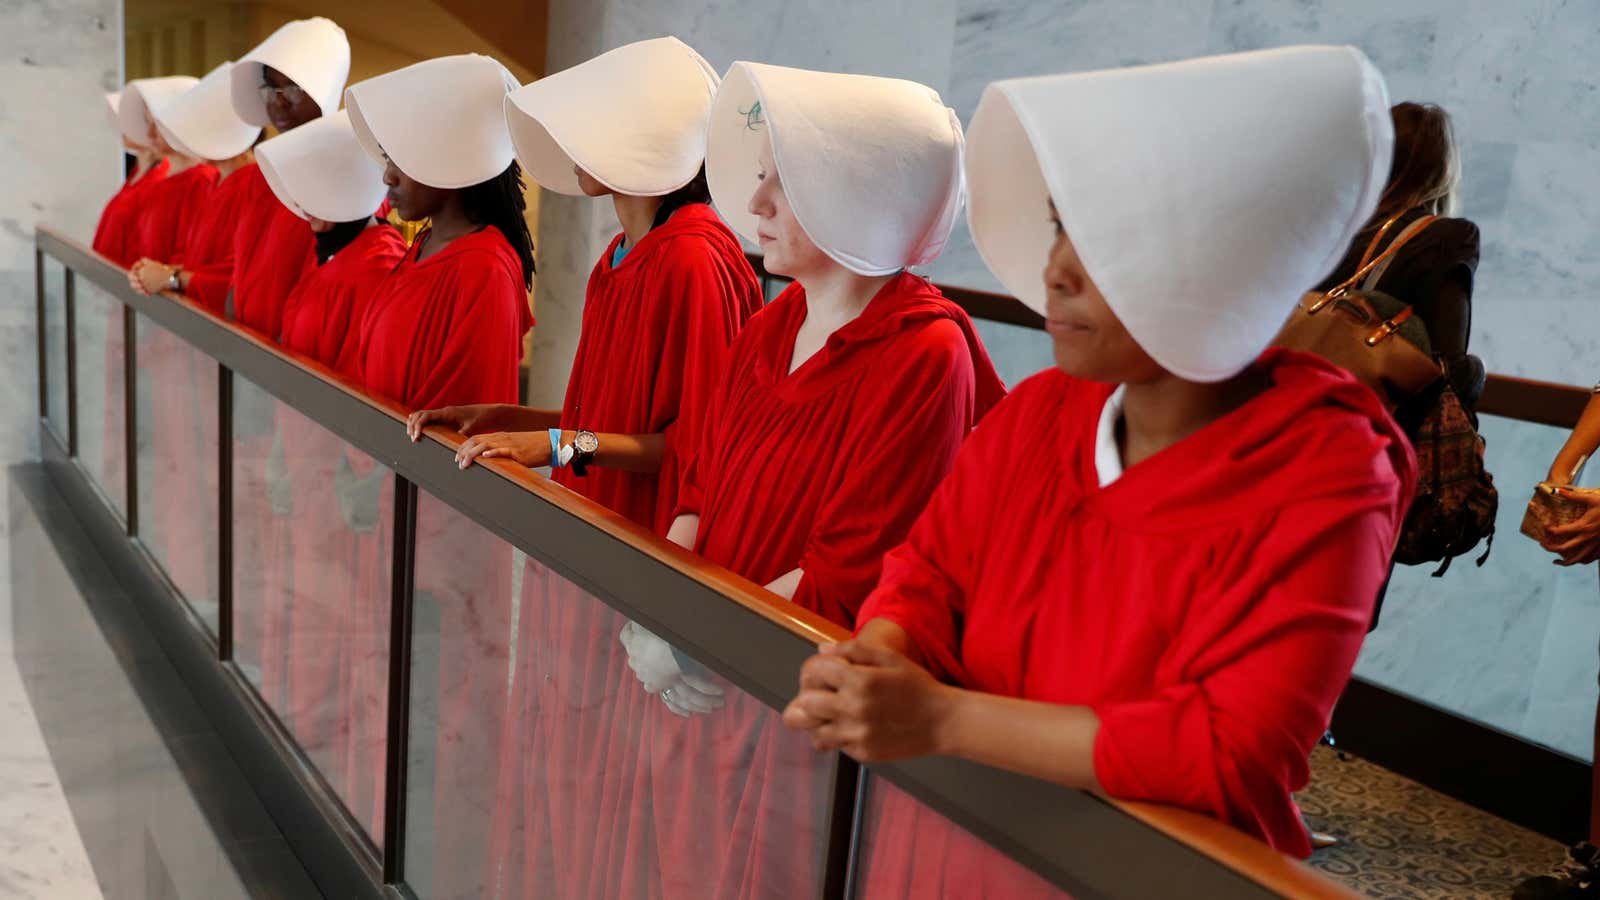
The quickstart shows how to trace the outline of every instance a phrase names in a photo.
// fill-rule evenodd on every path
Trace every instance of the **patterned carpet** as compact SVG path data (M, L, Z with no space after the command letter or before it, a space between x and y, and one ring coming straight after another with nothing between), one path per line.
M1296 798L1313 829L1337 836L1341 844L1315 852L1310 865L1369 897L1466 900L1474 898L1508 898L1515 885L1529 875L1545 873L1564 859L1564 848L1554 841L1484 813L1364 761L1319 746L1312 758L1312 783Z

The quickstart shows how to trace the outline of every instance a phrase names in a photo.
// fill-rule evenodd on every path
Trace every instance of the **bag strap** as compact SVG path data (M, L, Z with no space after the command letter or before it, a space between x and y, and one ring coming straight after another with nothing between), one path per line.
M1366 261L1350 278L1326 292L1319 300L1306 310L1308 314L1314 314L1336 299L1345 295L1353 286L1362 281L1376 268L1387 265L1404 245L1419 234L1438 217L1433 215L1425 215L1409 226L1380 254ZM1379 231L1364 257L1370 254L1387 229L1395 223L1398 219L1390 219Z
M1358 269L1366 267L1370 263L1378 248L1382 243L1383 239L1398 222L1405 212L1402 212L1385 221L1369 243L1357 267Z
M1373 290L1396 257L1395 251L1438 218L1433 215L1426 215L1419 218L1401 232L1368 274L1361 286L1363 290Z

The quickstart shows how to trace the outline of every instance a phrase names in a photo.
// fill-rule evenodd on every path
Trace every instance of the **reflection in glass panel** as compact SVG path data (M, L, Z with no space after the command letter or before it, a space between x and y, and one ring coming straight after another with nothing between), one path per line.
M488 897L487 865L502 726L509 683L514 569L512 548L444 503L419 492L416 532L407 784L406 882L423 898Z
M310 761L376 843L381 846L387 739L386 725L394 477L390 471L237 374L234 380L234 659Z
M434 637L424 644L420 621L414 663L407 881L422 897L493 896L505 898L665 898L814 896L819 885L825 803L834 757L812 751L808 740L783 728L777 713L643 630L547 567L530 560L517 568L513 639L507 647L490 634ZM452 710L449 693L464 694L458 677L437 688L440 671L450 672L463 652L480 652L497 667L503 653L511 661L511 685L495 757L482 730L494 724L482 711ZM446 729L435 739L419 711L431 686ZM490 536L467 526L461 534L463 545L492 543ZM419 591L423 580L427 527L417 549ZM463 826L488 843L476 848L455 833ZM447 617L436 602L420 603L418 613ZM490 785L453 780L493 771ZM440 504L425 501L420 516L438 519ZM471 758L445 764L444 755L465 753ZM676 712L661 698L670 687ZM431 747L439 763L420 759ZM475 820L487 801L488 818Z
M856 897L890 900L985 897L1066 899L1069 895L881 778L870 777L868 802L861 841Z
M79 461L119 513L126 515L125 423L123 305L89 280L81 277L77 282L75 315L78 375Z
M67 340L63 265L48 256L44 258L44 325L45 331L47 394L46 398L47 420L64 449L69 436L67 365Z
M138 376L136 385L139 512L139 537L192 608L215 634L217 623L218 585L218 363L142 315L136 322Z
M1493 552L1481 568L1474 564L1485 547L1456 559L1442 578L1430 577L1436 566L1396 567L1376 629L1368 636L1355 672L1367 680L1585 759L1591 757L1597 688L1595 676L1600 597L1593 566L1564 568L1552 565L1554 557L1518 531L1528 499L1568 434L1564 429L1484 415L1479 425L1486 442L1486 462L1500 495ZM1590 483L1600 470L1591 465Z

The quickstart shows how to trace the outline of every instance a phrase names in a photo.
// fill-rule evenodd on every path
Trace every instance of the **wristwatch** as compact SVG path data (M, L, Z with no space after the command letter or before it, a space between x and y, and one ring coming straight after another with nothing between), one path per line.
M575 475L584 476L588 465L593 462L598 450L598 436L591 431L577 430L572 446L574 451L570 464Z
M181 268L175 267L172 271L166 284L166 289L173 292L178 293L182 293L182 283L180 278Z

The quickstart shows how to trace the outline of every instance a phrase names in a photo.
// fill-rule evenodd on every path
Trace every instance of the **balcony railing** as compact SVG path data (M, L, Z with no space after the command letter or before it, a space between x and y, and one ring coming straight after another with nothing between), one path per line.
M843 630L518 465L493 461L459 472L451 456L461 437L435 427L417 444L403 434L404 409L178 296L144 296L128 288L124 271L67 236L43 226L36 233L39 399L44 451L53 473L93 503L79 513L114 521L116 535L157 580L175 645L198 647L245 725L230 740L267 748L283 760L284 790L264 790L276 815L318 826L283 829L326 884L356 885L365 896L492 895L524 853L543 852L531 826L510 835L497 828L511 793L527 812L546 801L593 812L594 821L562 821L562 829L617 828L604 811L532 781L507 787L499 760L536 751L515 739L519 684L548 703L565 698L601 722L632 708L623 694L562 685L562 646L528 619L539 610L527 597L558 598L572 616L611 628L625 619L641 623L726 681L728 701L770 725L794 691L799 666L819 641L843 638ZM830 898L851 897L876 828L875 804L901 790L994 849L993 865L1026 869L1073 897L1345 897L1349 891L1218 822L1182 810L1109 800L947 757L864 767L841 755L813 754L798 781L810 792L759 811L809 833L816 856L804 892ZM1495 377L1484 400L1485 411L1532 410L1533 421L1570 426L1588 393L1577 389ZM950 295L979 317L1037 327L1037 317L1009 297L951 289ZM576 733L537 735L540 761L583 758L605 741ZM701 777L733 777L706 758Z

